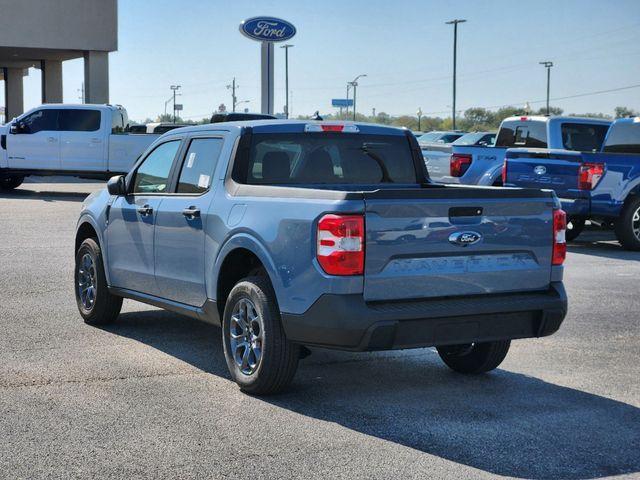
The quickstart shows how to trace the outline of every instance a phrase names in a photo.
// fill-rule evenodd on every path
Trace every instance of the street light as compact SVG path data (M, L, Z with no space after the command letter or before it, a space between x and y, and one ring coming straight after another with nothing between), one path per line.
M171 85L170 88L173 92L173 123L177 122L176 121L176 96L177 92L181 87L181 85Z
M542 65L547 69L547 85L546 108L546 114L549 115L550 113L550 75L551 67L553 67L553 62L549 61L543 61L538 63Z
M454 25L454 33L453 56L453 94L452 117L453 129L456 130L456 74L457 52L457 28L459 23L464 23L467 21L463 19L455 19L444 23Z
M420 107L419 107L417 111L418 123L418 131L421 131L421 117L423 113Z
M295 46L291 44L285 44L279 48L285 49L285 78L286 100L286 108L285 115L288 120L289 117L289 94L288 71L288 52L289 48Z
M365 74L361 74L357 76L356 76L354 80L350 82L348 82L348 86L350 85L353 89L353 121L357 120L356 119L356 93L358 84L357 81L359 78L368 76ZM348 96L348 87L347 89L347 98Z

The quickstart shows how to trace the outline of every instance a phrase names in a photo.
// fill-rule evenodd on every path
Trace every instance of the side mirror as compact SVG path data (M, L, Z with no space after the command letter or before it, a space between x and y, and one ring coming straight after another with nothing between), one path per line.
M118 175L110 178L107 183L107 189L110 195L114 195L119 196L126 195L126 184L124 175Z
M11 124L10 129L10 133L13 134L18 134L29 133L29 128L25 123L20 121L21 122L15 122Z

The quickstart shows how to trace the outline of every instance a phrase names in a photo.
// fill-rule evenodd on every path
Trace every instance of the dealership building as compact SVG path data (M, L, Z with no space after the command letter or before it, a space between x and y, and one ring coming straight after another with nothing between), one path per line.
M107 103L109 99L109 52L117 51L117 0L0 0L0 80L4 80L5 98L5 118L10 119L24 112L23 81L30 68L41 69L42 103L58 103L63 101L63 86L62 61L79 58L84 58L84 103Z

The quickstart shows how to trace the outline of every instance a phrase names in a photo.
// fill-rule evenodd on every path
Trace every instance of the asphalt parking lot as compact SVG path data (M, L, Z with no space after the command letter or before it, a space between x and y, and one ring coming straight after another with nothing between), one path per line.
M565 278L571 310L560 331L552 337L514 342L505 363L490 375L465 378L446 369L432 349L385 353L355 354L317 350L301 363L291 391L271 398L253 398L241 393L229 377L222 353L219 328L127 300L118 323L102 329L84 325L76 309L72 285L74 228L82 199L99 184L70 182L62 184L27 183L11 194L0 194L0 478L239 478L494 478L498 476L540 479L593 479L624 474L629 478L640 478L640 254L623 251L608 232L590 231L569 247Z

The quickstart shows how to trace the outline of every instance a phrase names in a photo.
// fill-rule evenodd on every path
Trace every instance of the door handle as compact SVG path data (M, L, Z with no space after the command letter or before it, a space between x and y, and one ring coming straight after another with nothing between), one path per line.
M194 206L190 206L182 211L182 213L187 219L191 220L200 217L200 209Z
M153 208L151 207L147 204L144 205L137 210L140 215L143 216L147 216L153 213Z
M103 141L99 138L91 138L91 143L95 143L97 144L102 142Z
M56 138L54 137L47 137L47 141L51 143L52 143L56 142Z

